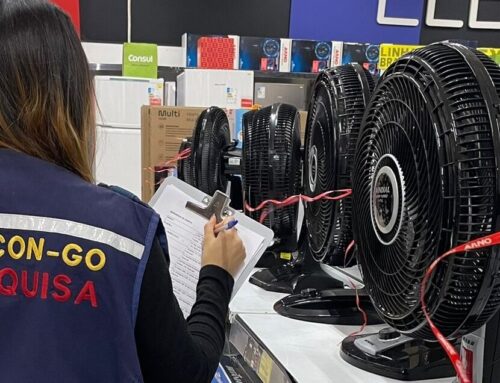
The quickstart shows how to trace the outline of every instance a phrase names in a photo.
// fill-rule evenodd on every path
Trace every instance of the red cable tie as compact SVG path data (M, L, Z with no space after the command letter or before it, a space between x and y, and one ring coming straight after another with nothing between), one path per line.
M425 317L434 335L452 363L459 379L459 383L472 383L463 365L459 354L451 343L444 336L432 320L428 311L425 299L425 295L427 283L438 264L451 255L468 251L482 249L500 244L500 232L498 232L493 234L473 240L458 246L446 252L433 261L426 271L420 287L420 302Z

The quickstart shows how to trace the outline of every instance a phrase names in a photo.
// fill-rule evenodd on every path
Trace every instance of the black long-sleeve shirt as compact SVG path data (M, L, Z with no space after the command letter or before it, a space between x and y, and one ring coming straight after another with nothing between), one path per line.
M163 251L157 240L153 245L144 275L135 332L138 354L145 383L160 382L192 383L203 382L210 382L216 370L224 344L225 321L234 282L231 274L216 266L206 266L201 269L197 290L197 299L189 317L185 320L172 290L172 283L168 268L169 264L168 257Z

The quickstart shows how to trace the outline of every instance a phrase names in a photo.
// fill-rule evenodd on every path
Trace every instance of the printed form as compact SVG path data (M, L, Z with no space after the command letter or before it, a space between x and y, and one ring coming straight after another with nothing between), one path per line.
M187 201L200 204L173 185L166 185L153 207L161 217L166 231L170 261L170 271L174 292L185 317L189 315L196 300L196 288L201 267L202 246L206 219L185 208ZM243 267L235 278L233 296L248 277L263 251L264 241L263 237L242 225L238 224L237 229L245 247L246 255Z

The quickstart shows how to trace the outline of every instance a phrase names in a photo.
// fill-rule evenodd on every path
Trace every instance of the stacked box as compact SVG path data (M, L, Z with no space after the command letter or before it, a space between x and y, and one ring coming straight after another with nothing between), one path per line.
M253 106L254 72L248 71L197 69L187 69L177 77L177 106L204 107L217 106L221 108L233 109L242 108L249 108Z
M333 44L333 53L332 66L338 66L353 63L358 63L368 70L374 75L379 75L379 45L364 43L357 43L335 42Z
M281 39L280 72L301 72L316 73L330 66L332 53L332 41L303 40Z
M279 70L281 43L280 39L263 37L240 37L239 56L239 69L246 70L277 71Z
M219 69L239 69L239 36L233 35L222 35L214 36L200 35L185 33L182 37L183 56L185 60L185 68L192 68Z

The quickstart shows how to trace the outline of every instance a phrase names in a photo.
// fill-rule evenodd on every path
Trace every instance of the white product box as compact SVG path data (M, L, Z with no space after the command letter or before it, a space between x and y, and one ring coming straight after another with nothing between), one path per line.
M136 78L116 76L95 76L95 88L96 100L98 108L96 118L98 125L112 126L122 128L135 128L139 129L141 124L141 107L144 105L163 105L164 99L164 79L152 79Z
M164 79L148 79L111 76L95 76L95 85L96 101L98 108L96 117L97 133L95 170L95 177L97 182L120 186L137 195L141 194L141 106L146 105L163 105L164 97Z
M292 43L292 39L284 38L281 39L280 60L279 71L282 72L290 72L291 70L291 55Z
M165 82L164 93L164 106L176 106L176 82L174 81L167 81Z
M177 77L177 106L200 107L205 107L216 106L229 109L248 108L252 107L253 103L254 89L254 71L226 70L194 69L187 69Z

